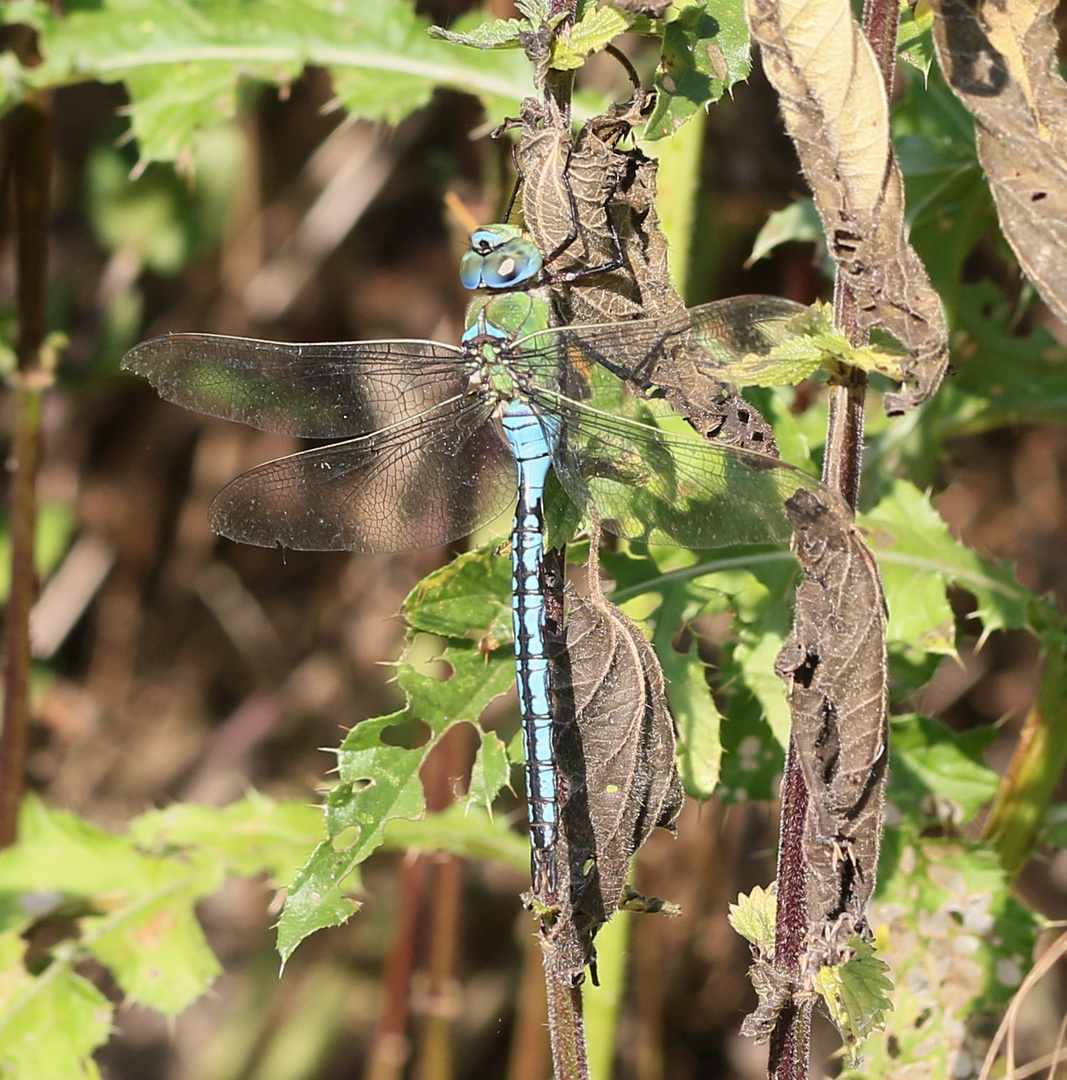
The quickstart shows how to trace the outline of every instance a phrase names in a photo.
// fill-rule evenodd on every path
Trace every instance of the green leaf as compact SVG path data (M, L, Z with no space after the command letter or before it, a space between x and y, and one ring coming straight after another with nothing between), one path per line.
M1024 336L1012 332L1013 308L998 289L986 282L961 289L954 343L961 360L957 377L946 382L943 401L938 398L939 413L930 423L938 422L938 437L947 439L1003 427L1016 428L1034 425L1067 425L1067 350L1044 326L1037 326Z
M511 642L512 632L510 593L511 585L511 562L488 549L464 553L428 576L414 588L404 602L404 615L412 629L451 638L479 640L481 649L490 651Z
M147 1005L169 1016L177 1015L199 997L221 971L221 966L208 945L195 913L195 902L219 888L222 880L216 879L205 889L206 882L162 880L156 893L140 897L135 903L103 918L84 920L86 945L94 957L111 970L130 1003ZM167 861L181 869L180 860Z
M949 583L975 594L978 604L972 614L981 619L987 633L999 629L1028 627L1031 593L1015 581L1008 564L995 565L987 562L955 540L927 497L906 481L897 481L875 508L857 519L877 557L883 578L889 610L888 641L906 647L917 645L927 652L954 653L954 621L943 590Z
M634 20L634 16L609 5L590 9L576 24L553 39L550 66L557 70L572 70L581 67L589 55L601 50L617 36L627 30Z
M479 23L471 30L446 29L438 26L429 27L430 36L455 44L484 50L495 49L521 48L520 33L529 27L528 20L506 19L494 19Z
M739 894L737 904L729 904L728 921L734 930L758 949L760 955L767 957L773 956L776 924L777 896L776 886L765 889L756 885L749 894Z
M933 20L933 12L927 0L917 0L914 4L909 0L900 0L900 7L897 37L897 55L925 75L928 76L932 65L934 52L932 36Z
M385 830L385 846L392 849L450 853L469 859L486 861L511 868L521 873L527 873L530 865L530 850L528 840L503 820L490 817L485 810L466 806L458 801L441 812L427 815L424 820L416 822L392 818Z
M253 791L242 799L223 807L186 803L176 803L164 809L144 814L130 822L129 836L139 847L164 854L175 849L193 849L221 862L229 873L250 877L267 871L275 882L289 882L306 859L308 851L322 838L322 809L297 801L277 802Z
M736 83L747 78L752 67L749 34L742 3L716 4L713 15L706 0L694 0L686 5L679 4L677 18L665 24L661 62L655 78L656 104L645 130L645 137L654 140L669 136L708 104L717 100Z
M109 1001L93 984L66 966L54 966L35 978L27 971L24 962L25 943L14 933L0 935L0 1074L17 1080L41 1077L50 1080L99 1080L99 1074L90 1056L110 1035L113 1009Z
M492 802L500 791L509 784L510 772L510 763L505 743L492 731L482 731L480 735L480 743L472 770L466 801L471 808L481 807L490 812Z
M0 853L0 892L38 892L51 889L62 895L82 899L96 914L81 918L78 947L109 966L116 981L129 998L174 1016L204 992L220 969L195 917L195 903L220 887L225 869L214 859L191 853L184 859L148 855L136 850L130 837L107 834L69 814L51 810L35 799L26 799L20 816L19 845ZM64 967L66 962L58 957L51 964Z
M888 965L875 955L874 947L856 934L848 939L853 955L845 964L821 967L814 976L814 986L824 1003L845 1044L850 1067L857 1067L860 1063L857 1047L871 1032L885 1027L886 1013L892 1010L891 993L894 985L888 976Z
M780 210L772 212L756 237L748 262L753 263L763 258L780 245L791 242L824 243L824 234L820 218L810 197L796 200Z
M994 796L999 782L998 774L984 763L983 752L997 735L992 727L957 734L937 720L919 716L898 716L891 719L892 768L887 800L907 813L908 827L918 830L924 826L922 810L928 802L952 803L956 809L952 815L955 824L973 819L980 808ZM942 812L935 807L935 814Z
M427 102L436 86L449 86L480 96L492 116L515 111L528 89L529 75L524 56L513 52L458 53L449 43L430 39L425 23L404 0L201 0L195 7L134 0L72 0L61 17L42 2L3 11L4 20L30 22L40 30L41 65L7 70L1 86L0 112L11 109L27 92L96 79L102 82L125 82L131 98L131 123L144 161L176 159L190 149L195 131L231 118L237 110L240 87L246 80L281 86L291 83L309 63L329 70L339 102L358 117L394 123Z
M926 89L914 78L903 102L894 108L893 123L895 148L905 179L911 239L942 298L950 318L956 307L961 287L963 263L984 236L997 234L997 220L991 197L976 157L973 138L973 122L968 112L945 86L938 67L933 68Z
M39 575L45 580L52 574L69 548L77 522L73 507L68 503L45 501L38 506L38 522L35 538L34 564ZM11 550L9 524L6 513L0 517L3 526L0 532L0 603L6 603L9 593L11 576L10 572Z
M326 804L327 843L319 845L290 888L279 925L278 948L284 962L303 939L314 930L344 922L357 909L341 887L350 878L349 891L358 887L357 867L383 843L385 824L392 818L421 819L426 807L419 771L429 751L453 724L465 721L476 724L486 705L510 689L514 681L513 659L505 649L486 654L469 642L458 642L445 649L440 658L452 672L443 682L422 673L404 659L397 665L397 681L409 700L406 708L396 713L357 724L338 750L339 783L329 795ZM413 750L382 742L384 732L420 719L430 730L430 740ZM436 587L423 593L432 606L439 601ZM452 588L451 576L437 578L440 589Z

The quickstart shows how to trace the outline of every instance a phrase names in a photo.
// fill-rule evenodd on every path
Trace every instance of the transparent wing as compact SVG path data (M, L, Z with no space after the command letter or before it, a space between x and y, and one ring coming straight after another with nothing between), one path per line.
M644 384L655 380L655 370L684 360L702 370L720 372L729 380L732 368L750 372L756 359L772 359L777 351L805 332L813 317L810 309L793 301L766 296L742 296L719 301L651 319L562 327L525 336L513 346L513 352L526 358L543 358L542 364L564 351L573 367L581 358L598 362L621 378Z
M515 461L491 421L492 404L463 395L391 427L353 440L295 454L257 467L234 480L213 500L208 517L214 531L242 543L306 550L343 550L380 553L421 549L463 537L502 512L516 495Z
M334 438L359 435L405 420L463 391L475 367L460 348L434 342L413 340L299 344L196 334L176 334L151 339L134 347L123 357L122 366L147 378L165 399L188 408L271 431L312 438Z
M799 489L821 490L820 480L777 459L712 440L670 432L622 417L610 415L552 393L538 391L534 397L542 408L563 418L562 436L556 452L555 468L568 495L579 507L596 506L606 530L631 539L699 548L786 543L792 531L783 503Z

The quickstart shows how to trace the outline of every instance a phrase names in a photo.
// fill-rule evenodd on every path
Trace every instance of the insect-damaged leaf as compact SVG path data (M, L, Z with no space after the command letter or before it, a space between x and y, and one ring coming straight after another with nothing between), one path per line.
M884 327L912 352L896 376L914 387L886 397L886 410L892 414L915 406L935 392L947 365L946 325L942 306L915 251L905 239L903 182L890 143L889 109L882 78L872 50L852 16L848 0L747 0L748 19L754 38L760 43L765 71L779 93L786 126L794 141L827 235L827 244L856 300L860 328Z
M764 943L757 947L751 978L761 1001L742 1029L759 1040L770 1037L783 1006L818 992L826 997L828 1009L850 1045L876 1021L877 1009L841 1004L848 992L838 975L823 973L846 965L856 950L850 939L870 934L865 911L875 885L880 846L888 748L887 711L886 608L876 564L843 503L829 502L829 495L800 490L784 504L794 527L794 546L805 577L797 592L794 626L775 664L776 673L786 681L795 751L808 793L807 811L803 829L804 899L808 943L798 962L777 962Z
M563 794L561 810L560 902L546 920L542 942L548 972L568 985L582 981L585 967L594 961L593 936L620 906L663 911L662 901L633 904L626 884L631 857L657 825L672 830L684 798L677 769L674 728L657 657L635 622L601 596L594 538L590 563L591 594L585 598L569 590L569 616L562 643L556 643L553 669L558 719L554 739Z
M956 0L934 0L936 46L939 62L956 96L974 115L978 158L986 172L1004 234L1025 272L1056 316L1067 322L1067 87L1056 69L1057 31L1052 22L1053 4L1045 0L1036 3L1003 5L984 2L969 5Z
M680 330L689 330L684 302L670 281L667 244L656 210L656 163L637 150L621 151L617 146L643 119L647 99L639 98L590 120L572 141L569 127L555 108L530 99L524 105L515 160L522 179L523 221L546 262L555 310L561 323L574 326L678 314ZM715 361L694 332L673 334L670 345L637 366L624 364L615 373L645 390L658 387L674 409L704 436L776 456L773 431L756 409L720 381ZM781 326L807 316L804 307L769 298L765 322Z
M795 529L794 542L805 577L797 592L794 627L776 662L776 672L786 681L795 743L810 798L805 832L805 860L809 870L807 896L810 949L832 951L840 934L835 924L844 922L847 933L866 927L865 909L875 883L881 837L883 796L888 760L886 626L885 602L875 561L844 507L828 504L804 489L785 503Z

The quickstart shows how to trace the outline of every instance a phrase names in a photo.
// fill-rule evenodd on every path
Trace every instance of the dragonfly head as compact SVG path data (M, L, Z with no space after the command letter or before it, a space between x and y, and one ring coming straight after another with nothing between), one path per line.
M494 224L479 228L470 237L471 249L463 256L460 266L460 276L463 286L472 290L480 288L505 289L514 287L536 277L543 265L542 257L535 244L518 227L502 224Z

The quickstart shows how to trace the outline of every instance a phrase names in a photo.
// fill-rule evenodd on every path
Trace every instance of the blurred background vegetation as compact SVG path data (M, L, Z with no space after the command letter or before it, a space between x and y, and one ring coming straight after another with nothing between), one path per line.
M122 352L144 337L180 329L301 341L409 337L458 341L467 297L456 278L467 227L446 209L445 195L455 194L477 222L497 221L513 184L508 144L485 137L499 119L459 90L445 90L394 128L347 118L325 73L312 67L283 90L243 85L240 118L206 130L179 164L138 164L121 86L84 82L54 92L54 206L50 239L49 328L68 334L55 389L45 398L40 565L45 576L65 575L35 617L34 713L28 783L51 803L118 830L136 813L177 800L225 804L250 789L316 804L343 729L401 705L389 674L404 634L396 613L412 585L451 556L445 549L379 557L279 552L239 546L212 536L205 519L209 499L240 470L298 449L293 440L202 417L162 403L148 385L117 370ZM212 991L172 1023L147 1008L123 1007L99 1064L111 1080L307 1080L392 1075L407 1054L403 1041L371 1046L383 1006L383 973L410 967L412 1031L453 1023L455 1077L543 1078L548 1057L538 1005L540 957L519 898L524 875L487 864L381 852L365 868L366 903L358 917L303 944L278 980L273 893L261 880L234 879L199 907L210 941L226 968ZM682 903L682 919L636 921L631 938L617 1075L642 1080L761 1076L765 1051L738 1037L739 1020L755 1001L745 975L749 949L726 924L727 902L774 877L775 807L763 803L719 804L687 807L677 841L654 836L643 859L638 886ZM807 302L830 295L814 243L791 242L747 266L755 236L768 217L805 191L791 146L779 128L776 99L758 72L710 111L703 135L688 301L763 291ZM961 435L929 469L938 507L955 534L982 554L1012 560L1026 586L1067 600L1067 431L1037 423ZM1002 771L1040 679L1036 644L1023 632L994 633L979 649L960 594L961 656L943 660L923 694L923 709L961 731L1000 725L986 760ZM1053 918L1067 917L1067 855L1031 862L1019 885L1031 905ZM963 273L1020 295L1018 274L989 243L975 247ZM12 221L8 202L0 224L0 319L13 319ZM437 751L442 800L459 782L470 747L459 732ZM434 919L456 918L454 980L430 977L450 966L428 950ZM628 86L618 66L601 57L589 65L586 84L621 100ZM1032 1005L1035 1048L1063 1003L1051 990ZM420 1038L419 1076L445 1076L433 1040ZM447 24L465 4L419 4L420 13ZM458 879L458 909L442 910L449 874ZM514 730L514 705L499 704L501 731ZM836 1038L819 1027L819 1048L832 1051ZM655 63L631 42L637 62Z

